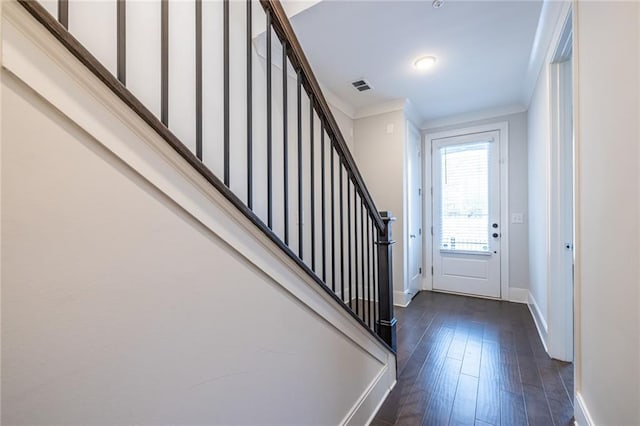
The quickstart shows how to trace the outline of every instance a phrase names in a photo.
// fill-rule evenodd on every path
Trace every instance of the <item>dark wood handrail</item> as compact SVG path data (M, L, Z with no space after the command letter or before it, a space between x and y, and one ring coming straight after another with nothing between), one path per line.
M289 47L287 51L290 60L293 67L302 74L303 84L312 97L316 110L321 113L327 125L326 129L330 135L331 139L335 140L337 150L344 161L346 169L351 176L360 195L365 201L368 211L379 230L384 230L385 225L366 186L354 159L348 148L345 140L326 100L323 93L286 14L279 0L260 0L264 9L272 14L272 26L277 35L288 43Z

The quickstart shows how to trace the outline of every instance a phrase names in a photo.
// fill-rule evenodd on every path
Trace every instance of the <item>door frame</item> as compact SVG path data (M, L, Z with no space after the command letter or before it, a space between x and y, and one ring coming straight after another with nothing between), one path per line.
M409 191L411 191L409 184L410 180L407 171L404 175L404 198L403 202L404 206L403 223L404 247L404 264L405 294L410 293L410 283L411 277L409 274L410 240L409 217L411 206L410 207ZM408 165L410 160L409 156L412 155L410 151L410 133L413 129L417 135L421 155L417 161L420 166L420 173L421 174L420 183L422 196L420 197L424 200L424 176L425 172L423 159L425 154L424 147L422 140L422 133L418 127L413 124L410 120L405 119L405 131L404 148L405 168L408 172ZM420 241L422 245L421 268L422 268L420 288L417 291L425 289L423 283L425 278L426 272L424 260L424 233L425 235L424 219L425 209L420 205L422 212L421 225L422 233Z
M573 101L573 89L569 90L573 82L573 76L567 72L566 63L573 57L572 40L572 12L569 8L548 69L549 75L549 108L551 121L548 180L549 208L549 226L548 230L549 252L547 302L548 309L547 328L547 349L550 356L557 359L570 362L574 361L574 286L575 278L569 283L562 279L565 269L575 264L575 224L576 218L575 167L574 158L567 158L566 144L571 143L573 153L576 145L569 135L573 136L573 110L569 108ZM568 204L564 192L569 178L564 169L571 162L572 208L573 241L564 241L564 232L568 224L564 212ZM567 264L564 245L568 243L572 245L572 265Z
M500 284L501 292L499 300L511 300L509 281L509 230L510 220L508 207L509 203L509 187L508 182L509 170L508 166L509 126L507 120L494 123L456 128L457 129L425 133L422 147L423 157L423 201L423 263L425 270L423 277L423 290L433 290L433 245L432 226L433 222L432 199L433 192L432 183L432 144L434 139L438 139L492 131L498 131L500 138L500 162L500 215L501 235Z

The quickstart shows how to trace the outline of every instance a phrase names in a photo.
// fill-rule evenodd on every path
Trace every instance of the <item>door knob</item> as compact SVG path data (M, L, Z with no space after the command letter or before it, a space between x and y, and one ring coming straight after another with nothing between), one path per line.
M492 234L493 238L498 238L499 236L499 234L498 233L494 233Z
M498 228L498 224L497 223L493 223L492 226L494 229Z
M410 238L416 238L416 235L414 234L410 234Z

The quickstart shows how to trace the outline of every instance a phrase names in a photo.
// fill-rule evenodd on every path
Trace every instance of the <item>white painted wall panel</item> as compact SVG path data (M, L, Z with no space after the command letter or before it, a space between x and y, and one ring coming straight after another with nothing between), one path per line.
M161 113L161 1L155 0L151 1L126 1L126 86L145 106L159 118Z
M399 292L405 291L404 267L403 217L404 203L403 197L404 191L404 133L405 119L403 111L392 112L355 120L355 158L377 207L382 210L390 210L397 219L392 225L393 238L396 242L393 246L393 269L394 291ZM392 125L392 132L388 133L387 125Z
M169 2L169 23L168 27L169 37L169 91L168 96L169 110L168 114L169 128L191 151L195 153L196 139L196 110L195 93L196 89L195 68L195 2L190 0Z
M229 3L229 61L229 99L230 113L229 117L230 161L233 166L230 170L230 188L242 199L247 200L247 171L246 164L247 152L246 148L247 130L247 118L246 107L247 103L246 64L246 25L245 27L246 6L245 2L233 1ZM219 100L222 101L222 93L219 93ZM258 75L263 75L258 67ZM217 30L222 33L222 26ZM258 128L257 132L263 131ZM266 103L261 106L265 108ZM221 56L218 60L222 60Z
M550 178L549 174L550 160L550 131L549 66L546 62L538 78L528 113L528 161L529 167L528 172L529 198L528 202L529 210L529 252L530 290L545 321L548 319L547 306L548 293L549 253L549 208L548 201L550 196L549 191Z
M214 174L222 179L224 168L223 143L223 59L223 11L222 2L214 1L205 1L202 5L202 11L203 23L202 27L203 63L203 162Z
M577 257L576 273L578 278L576 369L577 390L596 425L640 424L640 317L640 276L639 269L640 247L637 237L640 226L639 190L640 90L640 5L636 2L577 2L575 33L576 47L575 54L577 103L576 142L578 194Z
M115 75L117 70L116 35L116 0L96 0L92 1L76 0L71 0L69 3L69 30L73 36L77 39L111 72Z

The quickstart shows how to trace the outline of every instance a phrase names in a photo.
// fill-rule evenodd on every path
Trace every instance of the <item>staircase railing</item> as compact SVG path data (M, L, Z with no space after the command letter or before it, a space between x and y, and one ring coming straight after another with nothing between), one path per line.
M378 211L360 173L281 4L277 1L245 2L216 1L219 12L212 9L211 2L196 0L192 2L161 0L157 29L160 33L159 59L159 105L141 101L127 84L127 74L133 70L127 62L127 29L137 24L127 14L127 0L114 0L115 16L114 40L115 66L110 70L86 47L74 37L72 9L75 1L57 0L55 12L34 0L17 0L80 61L161 136L187 161L358 321L389 347L395 350L395 322L393 311L391 213ZM194 39L193 72L193 114L185 120L185 114L178 113L172 104L169 72L173 61L170 51L172 9L175 3L192 5L193 28L181 28ZM213 25L221 29L222 37L215 54L222 66L221 107L207 109L204 90L213 84L214 75L203 65L211 51L204 49L204 33L215 11L216 21ZM245 57L240 68L233 60L232 51ZM244 34L242 51L238 52L238 29ZM264 22L264 32L256 35L255 27L258 21ZM230 104L240 96L244 100L242 108ZM243 132L239 134L237 121L243 121ZM263 61L265 69L263 75L258 71ZM281 93L274 96L276 82ZM210 111L217 111L221 117L213 117ZM262 122L255 116L264 113ZM238 80L245 82L238 90ZM210 123L219 120L219 127Z

